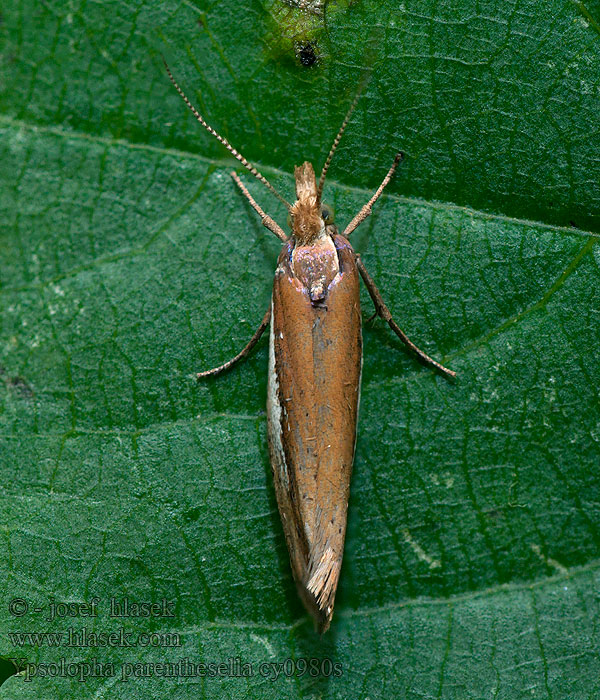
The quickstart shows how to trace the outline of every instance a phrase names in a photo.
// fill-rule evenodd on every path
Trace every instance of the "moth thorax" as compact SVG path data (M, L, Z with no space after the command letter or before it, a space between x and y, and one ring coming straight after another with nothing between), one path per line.
M296 244L292 253L292 271L294 276L308 293L312 303L317 305L323 302L326 298L329 286L339 273L339 261L338 254L333 241L329 235L325 234L317 238L312 244L306 245Z

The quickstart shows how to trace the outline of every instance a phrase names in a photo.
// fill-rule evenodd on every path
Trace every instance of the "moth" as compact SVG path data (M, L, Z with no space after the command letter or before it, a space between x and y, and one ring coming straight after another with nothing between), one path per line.
M418 348L397 325L368 272L349 242L349 235L370 215L373 206L394 174L403 154L398 153L378 189L340 234L334 224L331 209L323 203L322 196L327 170L361 92L356 96L340 128L317 181L313 167L308 161L294 169L296 200L290 205L273 187L264 176L206 122L185 95L165 63L171 82L195 118L246 168L283 202L289 212L292 230L290 236L257 204L235 171L230 175L260 218L264 226L283 242L275 273L271 304L255 334L241 352L220 366L197 374L198 379L219 374L247 356L270 324L267 402L267 421L270 458L277 501L296 585L300 596L321 634L330 627L343 555L351 474L354 459L362 366L362 339L359 282L361 276L374 303L375 311L420 361L450 378L456 375Z

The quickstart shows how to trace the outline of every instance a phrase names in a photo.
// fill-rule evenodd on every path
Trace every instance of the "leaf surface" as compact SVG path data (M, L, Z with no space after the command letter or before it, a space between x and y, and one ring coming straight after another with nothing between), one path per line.
M600 223L600 52L597 4L523 2L331 3L317 20L277 2L21 2L3 8L0 26L0 484L0 577L0 657L25 659L46 676L27 682L2 660L0 698L213 698L594 698L598 696L600 377ZM352 238L400 325L424 349L459 373L453 385L420 366L381 322L366 326L362 398L345 556L332 630L317 638L295 592L269 473L265 423L266 343L226 375L196 385L193 372L221 363L241 349L264 315L279 244L258 222L228 175L235 165L197 124L167 81L158 52L164 52L183 88L205 117L258 167L288 199L293 195L292 167L307 158L320 168L365 69L372 76L333 162L325 193L341 227L367 201L401 147L408 157L371 217ZM173 604L174 616L110 617L112 599ZM59 674L61 661L115 665L84 682ZM226 664L175 679L143 664L184 663ZM241 173L256 199L283 225L286 211L265 189ZM51 604L90 601L97 597L97 615L66 614L50 620ZM303 68L293 52L297 40L317 45L320 64ZM83 645L84 634L118 633L136 644ZM13 636L31 631L64 634L57 642ZM28 602L26 615L8 605L17 598Z

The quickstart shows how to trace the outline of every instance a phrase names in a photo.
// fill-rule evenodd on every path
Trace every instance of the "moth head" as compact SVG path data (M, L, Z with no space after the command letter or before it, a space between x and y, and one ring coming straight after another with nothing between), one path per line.
M308 161L299 167L295 167L296 201L291 207L290 211L293 235L300 245L308 245L325 232L325 222L322 216L322 208L317 191L317 185L313 166Z

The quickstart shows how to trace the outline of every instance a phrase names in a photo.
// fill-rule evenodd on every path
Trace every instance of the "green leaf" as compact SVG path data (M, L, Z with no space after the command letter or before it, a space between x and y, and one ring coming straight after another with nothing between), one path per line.
M280 1L21 2L2 6L0 26L0 470L0 578L0 698L296 698L593 699L599 696L600 454L600 245L600 5L580 2L330 2L316 18ZM293 195L292 167L306 159L320 167L365 71L372 76L333 161L325 194L342 226L369 199L401 147L407 160L353 240L399 323L423 349L458 372L457 383L449 383L415 362L381 321L366 327L361 411L344 564L331 631L319 639L297 599L273 492L265 438L266 343L228 374L196 385L194 372L223 362L242 348L266 310L278 247L228 177L236 163L201 129L172 88L162 66L161 51L199 111L289 198ZM110 617L110 599L166 604L155 617ZM254 196L283 226L286 210L244 171L241 175ZM320 62L305 68L296 57L297 41L314 42ZM166 662L186 670L188 678L165 678ZM26 638L19 633L63 634L63 638ZM19 676L10 658L29 664Z

